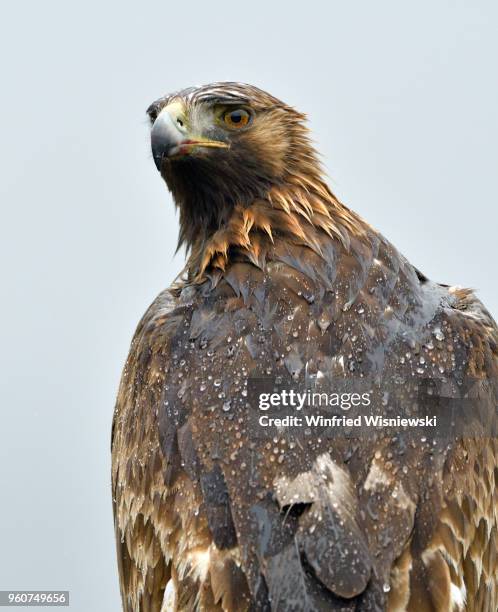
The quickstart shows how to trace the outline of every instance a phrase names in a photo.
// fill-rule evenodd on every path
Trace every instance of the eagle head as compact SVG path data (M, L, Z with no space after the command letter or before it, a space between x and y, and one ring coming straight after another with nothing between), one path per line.
M191 243L198 232L215 231L227 221L234 206L246 206L259 199L265 198L272 187L285 184L289 175L309 174L310 167L319 167L304 124L305 116L269 94L251 85L228 82L186 89L164 96L150 105L147 112L151 122L151 143L153 159L180 210L180 242Z

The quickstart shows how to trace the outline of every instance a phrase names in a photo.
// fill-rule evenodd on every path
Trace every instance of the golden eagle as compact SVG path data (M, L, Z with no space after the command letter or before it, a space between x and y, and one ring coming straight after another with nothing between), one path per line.
M412 266L391 243L337 199L326 184L302 114L255 86L226 82L182 90L158 99L149 108L153 159L174 198L180 217L179 244L187 247L188 258L182 276L153 302L138 326L121 380L112 433L112 479L115 527L122 599L124 611L323 611L464 611L495 612L498 608L498 447L495 428L498 331L491 316L470 290L434 283ZM437 413L441 425L417 434L411 426L362 428L356 431L349 421L340 427L261 427L256 399L269 384L271 389L361 389L369 408L332 407L335 420L363 409L372 417L425 418ZM312 406L299 412L302 418L318 411Z

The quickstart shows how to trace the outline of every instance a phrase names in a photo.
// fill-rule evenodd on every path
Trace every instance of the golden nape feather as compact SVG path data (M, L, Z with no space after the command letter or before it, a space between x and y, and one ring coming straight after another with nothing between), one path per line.
M496 430L497 326L471 291L433 283L413 266L381 235L337 200L325 183L301 113L254 87L235 83L218 83L165 96L149 107L153 158L180 212L180 241L189 251L184 274L155 300L138 326L124 370L115 411L112 441L114 514L122 601L124 611L286 611L495 612L498 608L497 526L498 447ZM283 412L260 402L273 397L289 399ZM341 402L316 406L316 396Z

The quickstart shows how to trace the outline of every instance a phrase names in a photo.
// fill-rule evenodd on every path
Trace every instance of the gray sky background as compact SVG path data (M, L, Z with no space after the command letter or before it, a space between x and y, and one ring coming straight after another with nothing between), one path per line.
M1 336L0 553L0 589L71 589L71 610L105 612L119 609L111 510L109 437L113 406L120 373L135 326L152 299L179 273L182 257L174 257L177 223L172 202L150 158L145 109L154 98L177 88L219 80L238 80L254 83L307 113L334 190L348 204L384 233L415 265L435 281L474 287L491 312L497 315L496 252L498 129L498 4L493 1L288 1L216 2L32 1L4 4L0 21L1 104L0 184Z

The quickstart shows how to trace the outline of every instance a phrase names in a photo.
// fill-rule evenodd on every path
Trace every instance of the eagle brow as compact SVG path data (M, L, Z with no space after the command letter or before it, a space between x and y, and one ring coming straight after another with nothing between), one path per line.
M249 100L246 98L237 98L225 96L212 96L209 95L205 96L199 96L198 99L199 102L206 102L214 104L237 105L245 105L249 104Z

